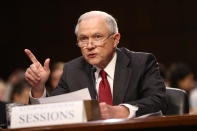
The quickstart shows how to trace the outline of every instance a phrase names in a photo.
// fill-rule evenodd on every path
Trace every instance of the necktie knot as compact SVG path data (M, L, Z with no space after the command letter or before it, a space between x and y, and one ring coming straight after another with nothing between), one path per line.
M102 79L106 78L106 74L107 75L105 71L103 69L102 71L101 69L100 74L102 78Z

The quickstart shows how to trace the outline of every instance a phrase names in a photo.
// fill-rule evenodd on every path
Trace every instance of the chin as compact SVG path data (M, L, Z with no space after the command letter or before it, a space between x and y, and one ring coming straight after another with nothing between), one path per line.
M88 63L95 66L99 64L100 63L96 60L90 59L92 60L87 60Z
M95 66L99 64L96 62L87 62L90 64Z

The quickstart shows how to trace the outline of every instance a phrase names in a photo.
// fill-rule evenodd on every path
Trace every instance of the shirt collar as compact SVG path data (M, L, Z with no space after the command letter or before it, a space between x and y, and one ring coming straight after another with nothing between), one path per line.
M115 54L112 59L109 63L104 69L104 70L111 79L115 78L114 77L115 67L117 58L117 54L115 51ZM95 73L96 77L97 78L98 78L100 70L102 70L100 68L96 67L97 71L95 72L96 74Z

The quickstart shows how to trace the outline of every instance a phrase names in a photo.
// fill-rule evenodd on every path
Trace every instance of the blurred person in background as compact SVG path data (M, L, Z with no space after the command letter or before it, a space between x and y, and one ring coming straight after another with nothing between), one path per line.
M55 89L58 84L58 83L63 72L63 70L64 62L58 61L59 62L55 62L52 66L52 69L51 74L49 80L49 86L47 86L47 92L49 96L54 89Z
M5 107L6 103L4 102L5 100L4 101L5 84L4 80L0 78L0 130L4 128L6 128L6 114Z
M189 101L189 109L190 109L189 113L192 114L197 114L197 89L195 87L195 83L194 74L191 69L187 64L183 63L175 63L177 64L172 64L170 68L168 74L169 72L168 76L170 87L179 88L185 90L187 92Z
M16 69L10 74L6 83L5 93L4 100L8 102L10 102L11 98L11 94L14 86L21 82L23 82L25 80L24 77L24 70L22 69L18 69L20 68Z
M28 104L29 99L29 95L30 89L28 84L24 82L23 82L16 84L13 88L13 90L11 96L11 102L16 103Z
M195 88L192 89L190 93L189 104L190 102L190 114L197 114L197 80L195 83Z
M179 88L186 91L189 95L190 91L194 88L195 81L194 80L194 74L191 69L187 64L183 63L174 63L170 66L168 74L169 85L170 87Z
M4 101L5 87L5 83L0 77L0 101Z

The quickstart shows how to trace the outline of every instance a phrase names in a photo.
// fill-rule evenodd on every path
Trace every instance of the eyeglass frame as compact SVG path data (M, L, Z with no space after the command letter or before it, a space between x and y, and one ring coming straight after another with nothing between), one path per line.
M86 48L88 45L90 43L95 46L99 46L103 45L100 43L104 43L104 41L105 41L114 35L116 33L111 33L113 34L110 34L105 38L102 40L94 41L88 42L90 41L84 42L82 42L76 43L77 46L81 48ZM79 43L83 43L84 47L79 46ZM100 44L94 44L98 42Z

